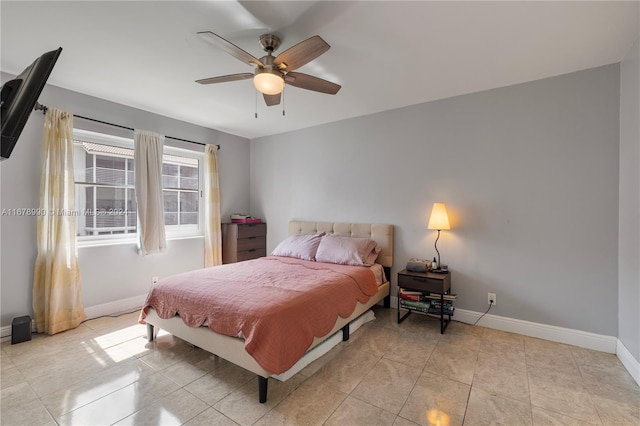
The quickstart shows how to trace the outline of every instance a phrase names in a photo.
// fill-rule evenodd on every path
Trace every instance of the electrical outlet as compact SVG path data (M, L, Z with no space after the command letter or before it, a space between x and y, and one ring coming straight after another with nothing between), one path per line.
M154 276L153 278L152 276L152 285L154 285L158 283L159 279L159 277L158 276Z
M497 305L496 300L496 294L494 293L488 293L488 296L487 303L491 305L492 303L494 306Z

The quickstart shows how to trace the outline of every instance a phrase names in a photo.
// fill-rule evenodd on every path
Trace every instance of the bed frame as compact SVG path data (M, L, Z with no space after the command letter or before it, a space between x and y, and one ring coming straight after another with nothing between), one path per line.
M245 351L243 339L218 334L206 327L188 327L178 316L168 319L161 319L154 309L150 309L146 318L148 341L154 341L154 327L165 330L177 337L258 375L259 399L261 403L266 402L268 380L270 376L282 381L288 379L307 365L327 352L339 342L348 340L350 332L359 326L355 321L378 302L383 301L386 308L390 307L390 271L393 261L393 225L378 224L314 222L290 221L289 226L289 235L324 232L342 236L369 238L375 240L382 249L377 260L384 268L387 281L379 286L378 292L365 304L358 302L352 315L347 318L338 317L333 329L325 336L315 338L310 348L300 360L285 373L275 376L265 370ZM343 333L339 339L340 329Z

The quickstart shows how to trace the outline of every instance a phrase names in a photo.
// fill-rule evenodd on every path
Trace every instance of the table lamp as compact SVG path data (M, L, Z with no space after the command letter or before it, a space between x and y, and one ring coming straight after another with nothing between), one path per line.
M428 224L428 229L433 230L437 230L438 234L435 243L435 247L437 254L438 269L442 268L441 267L440 258L440 254L437 248L437 243L440 236L440 230L451 230L448 217L446 207L444 203L434 203Z

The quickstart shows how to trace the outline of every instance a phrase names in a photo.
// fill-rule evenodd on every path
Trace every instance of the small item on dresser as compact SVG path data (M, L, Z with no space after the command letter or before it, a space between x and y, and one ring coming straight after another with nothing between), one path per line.
M431 265L431 261L425 260L423 259L411 258L407 264L405 268L409 271L416 272L425 272L429 269Z
M448 265L444 263L441 263L440 268L441 271L444 272L448 272Z
M262 223L262 219L260 218L253 218L255 217L239 214L232 214L231 217L231 222L234 223Z
M435 257L434 258L431 265L431 269L435 271L436 270L438 269L438 264Z

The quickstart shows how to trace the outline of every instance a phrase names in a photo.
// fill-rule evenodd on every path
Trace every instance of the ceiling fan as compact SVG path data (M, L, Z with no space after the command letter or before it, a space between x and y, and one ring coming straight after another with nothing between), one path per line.
M297 87L318 92L335 95L342 86L308 74L294 71L326 52L330 47L320 36L316 35L293 46L274 57L273 52L277 50L281 43L280 38L272 34L264 34L259 37L260 45L267 54L259 59L218 35L208 31L197 33L203 38L238 59L256 68L253 73L241 73L195 80L201 84L209 84L243 80L253 78L255 88L263 94L267 106L279 105L285 83Z

